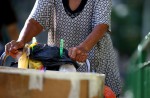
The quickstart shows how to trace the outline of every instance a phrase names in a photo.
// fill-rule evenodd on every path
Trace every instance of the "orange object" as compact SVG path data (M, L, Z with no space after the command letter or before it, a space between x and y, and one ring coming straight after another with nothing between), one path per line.
M116 98L116 96L114 92L112 91L110 87L106 86L104 88L104 97L107 98Z

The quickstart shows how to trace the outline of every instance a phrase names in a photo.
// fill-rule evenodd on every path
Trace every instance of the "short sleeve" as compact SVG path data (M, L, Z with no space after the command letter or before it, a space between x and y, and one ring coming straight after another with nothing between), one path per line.
M30 15L28 19L32 18L38 22L42 25L44 29L50 29L50 27L51 27L53 23L53 19L52 19L54 11L54 0L36 0L35 4Z
M97 0L97 2L95 2L95 5L93 13L93 17L92 22L94 24L92 24L94 27L99 24L107 24L109 27L109 31L110 29L111 25L110 27L111 23L111 12L112 4L111 0Z

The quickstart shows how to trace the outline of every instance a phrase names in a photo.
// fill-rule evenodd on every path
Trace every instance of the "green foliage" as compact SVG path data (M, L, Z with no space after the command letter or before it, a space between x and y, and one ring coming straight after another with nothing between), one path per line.
M127 15L123 17L118 15L118 13L117 13L115 8L117 8L115 7L120 5L116 5L113 7L112 14L112 36L114 44L114 46L118 49L121 54L126 54L131 55L136 48L138 44L141 40L142 23L142 15L143 11L142 13L143 4L142 0L127 0L123 1L123 3L127 9L128 13ZM122 13L124 13L123 11Z

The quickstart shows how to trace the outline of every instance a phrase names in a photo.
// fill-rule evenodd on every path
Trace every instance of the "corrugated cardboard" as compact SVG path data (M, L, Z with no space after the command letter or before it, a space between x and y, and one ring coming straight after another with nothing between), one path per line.
M28 69L24 70L25 69L8 68L4 67L0 67L0 98L102 98L103 94L102 95L103 90L104 82L105 75L101 74L81 73L61 72L51 71L47 71L45 72Z

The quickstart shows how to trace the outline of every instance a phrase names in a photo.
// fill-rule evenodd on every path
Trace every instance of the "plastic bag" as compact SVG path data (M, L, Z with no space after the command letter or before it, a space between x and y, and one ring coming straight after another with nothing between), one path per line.
M44 66L44 68L45 66L47 70L59 70L59 68L61 65L68 64L75 65L73 66L77 69L79 67L78 63L77 63L71 59L70 58L68 55L68 51L65 49L63 49L63 54L61 58L59 54L60 50L59 47L55 46L49 46L46 44L37 44L33 46L30 49L30 53L29 58L34 60L41 61Z

